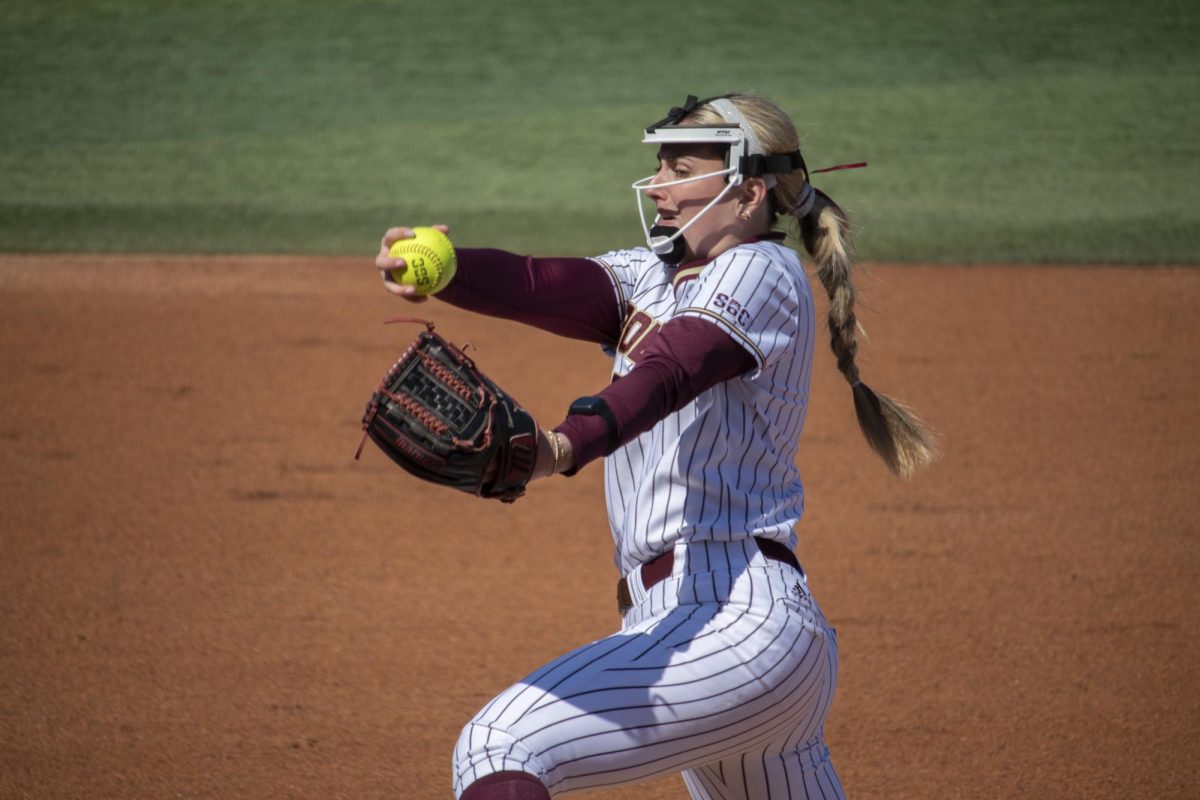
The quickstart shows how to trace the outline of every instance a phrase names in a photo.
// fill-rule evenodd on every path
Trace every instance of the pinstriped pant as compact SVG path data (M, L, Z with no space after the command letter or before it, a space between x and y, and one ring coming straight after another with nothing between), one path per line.
M553 794L629 783L680 771L693 798L841 798L843 793L823 739L823 727L836 686L837 640L810 594L804 576L787 565L764 558L752 540L729 543L678 544L672 576L646 591L635 572L629 580L634 607L626 614L622 631L577 649L551 662L497 696L464 729L455 749L454 784L456 796L481 777L499 771L522 771L538 776Z

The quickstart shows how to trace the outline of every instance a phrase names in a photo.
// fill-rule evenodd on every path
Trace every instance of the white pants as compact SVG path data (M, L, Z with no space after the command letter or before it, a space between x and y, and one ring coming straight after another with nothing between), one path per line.
M790 566L765 558L752 539L737 542L678 544L672 575L646 591L636 570L628 579L634 607L626 613L622 631L577 649L551 662L497 696L464 728L456 747L454 782L456 796L481 777L500 771L522 771L539 777L553 795L638 781L680 771L693 798L842 798L842 790L824 742L823 729L836 686L837 640L811 595L804 576Z

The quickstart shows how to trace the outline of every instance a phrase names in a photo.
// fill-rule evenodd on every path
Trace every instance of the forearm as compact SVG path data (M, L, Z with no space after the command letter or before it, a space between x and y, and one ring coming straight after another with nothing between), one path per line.
M613 285L604 269L594 261L582 258L534 258L492 249L461 249L457 251L458 269L452 282L437 295L438 299L470 311L526 324L563 336L614 346L620 336L621 315Z
M757 364L749 352L716 325L697 318L679 318L667 323L643 352L638 363L630 372L614 381L597 395L605 400L616 422L618 448L650 429L669 414L683 407L712 386L751 371ZM608 424L601 416L569 416L556 429L569 443L569 464L562 468L571 472L604 455L608 444Z

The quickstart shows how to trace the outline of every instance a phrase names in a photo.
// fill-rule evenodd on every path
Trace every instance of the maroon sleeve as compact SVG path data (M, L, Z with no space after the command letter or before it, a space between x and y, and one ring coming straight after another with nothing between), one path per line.
M708 388L752 370L757 364L753 356L718 325L696 317L680 317L665 323L644 350L636 366L627 374L615 380L598 395L605 400L617 423L618 446L625 444L651 428L669 414L681 408ZM575 456L574 471L605 454L608 432L607 424L601 416L569 416L557 429L571 441Z
M622 314L613 284L604 268L596 262L586 258L534 258L492 249L458 249L457 253L458 267L451 283L436 295L439 299L466 310L523 323L560 335L614 347L619 339Z

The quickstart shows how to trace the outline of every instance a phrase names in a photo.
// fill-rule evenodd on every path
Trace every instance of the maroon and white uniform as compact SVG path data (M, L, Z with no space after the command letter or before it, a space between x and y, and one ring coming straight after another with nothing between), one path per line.
M614 357L613 382L600 392L618 422L619 446L605 460L607 505L626 602L621 632L567 653L501 693L464 728L454 755L455 792L496 771L534 774L555 794L624 783L680 771L693 798L835 798L843 794L822 736L838 673L836 640L809 591L805 575L790 553L803 509L803 489L795 460L806 411L815 338L812 294L797 254L774 240L759 240L728 250L710 262L668 267L647 249L617 250L595 259L531 259L495 251L460 251L459 275L439 297L453 304L599 343ZM571 440L580 467L603 454L608 428L601 418L572 416L557 428Z
M696 318L718 326L751 355L755 366L749 374L714 385L613 454L605 463L608 508L621 572L626 573L680 541L731 541L757 535L795 545L793 530L803 512L803 489L796 462L799 438L805 419L813 355L814 323L812 294L796 252L766 240L734 248L707 264L667 268L645 249L612 252L597 260L610 271L627 312L614 363L614 376L626 375L637 363L639 354L654 341L652 334L672 319Z

